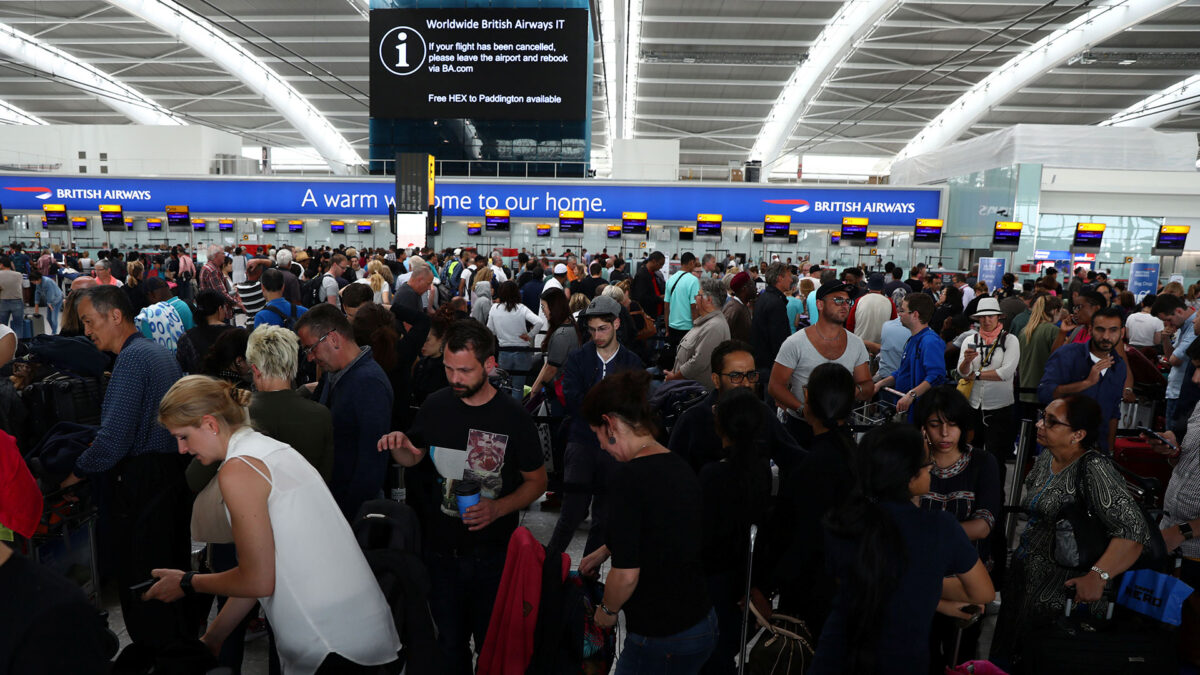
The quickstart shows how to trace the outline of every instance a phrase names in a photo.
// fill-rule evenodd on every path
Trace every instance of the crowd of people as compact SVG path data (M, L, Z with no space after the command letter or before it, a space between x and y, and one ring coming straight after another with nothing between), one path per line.
M970 273L941 273L923 266L837 269L818 262L650 252L635 263L606 253L538 251L294 249L254 252L213 245L204 250L61 252L0 254L0 312L21 317L28 303L48 308L48 333L86 337L113 360L98 431L60 487L88 480L109 484L111 528L100 545L116 552L114 574L132 646L117 661L130 668L196 636L224 665L238 669L241 650L231 648L260 606L271 629L275 657L285 673L372 672L395 665L402 646L386 603L350 529L364 504L399 486L418 518L441 673L471 673L486 640L519 514L541 500L561 505L546 555L562 555L588 522L579 574L604 577L604 594L589 621L604 629L625 618L617 673L736 672L746 597L766 619L778 612L803 619L816 646L809 673L941 673L956 661L987 658L1016 674L1034 637L1073 601L1102 616L1102 597L1157 536L1184 556L1183 579L1200 583L1200 551L1191 536L1200 512L1200 432L1188 434L1200 397L1197 290L1171 283L1138 301L1121 282L1081 268L1060 282L1053 266L1022 284L1010 273L993 289ZM1149 441L1175 464L1162 521L1149 524L1111 459L1124 403L1139 405L1139 391L1159 385L1167 430ZM1052 552L1060 513L1083 499L1109 541L1098 559L1067 567ZM0 637L0 664L45 662L36 672L81 672L90 651L30 653L58 613L29 611L26 646ZM1006 481L1024 482L1020 505L1029 520L1012 552L1004 527ZM1021 419L1035 420L1037 456L1027 474L1013 459ZM0 542L0 592L31 574ZM979 653L980 614L994 609L998 590L1002 599L990 654ZM217 619L204 626L188 601L198 594L224 597ZM23 533L17 496L4 493L0 524ZM213 544L212 567L193 570L190 540ZM18 485L19 462L0 461L0 485ZM37 292L27 302L15 275L26 274Z

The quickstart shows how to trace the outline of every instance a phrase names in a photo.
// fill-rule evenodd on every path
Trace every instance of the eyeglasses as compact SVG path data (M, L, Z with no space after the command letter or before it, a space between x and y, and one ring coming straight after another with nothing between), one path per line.
M827 298L822 301L831 302L835 305L839 306L848 305L852 302L849 298L837 298Z
M322 343L327 339L329 335L335 331L328 331L317 340L313 345L304 347L301 348L300 353L301 358L306 358Z
M737 384L741 383L744 379L751 383L758 383L760 373L757 371L748 371L744 372L736 371L731 371L726 373L719 373L721 375L729 378L732 383Z
M1067 422L1060 421L1052 416L1047 415L1044 411L1039 411L1037 417L1037 423L1042 425L1048 429L1058 426L1070 426Z

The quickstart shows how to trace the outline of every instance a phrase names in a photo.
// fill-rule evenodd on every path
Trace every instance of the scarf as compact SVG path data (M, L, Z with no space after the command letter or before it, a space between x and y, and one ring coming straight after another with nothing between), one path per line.
M996 341L1003 330L1003 325L998 322L995 329L992 331L984 331L981 326L978 331L981 338L982 338L985 344L990 345Z

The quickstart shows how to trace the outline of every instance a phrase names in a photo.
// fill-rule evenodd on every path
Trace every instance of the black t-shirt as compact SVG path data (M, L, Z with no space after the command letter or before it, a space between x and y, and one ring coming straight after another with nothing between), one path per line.
M421 519L427 545L436 552L468 551L480 546L505 547L519 520L517 512L502 517L480 531L470 533L460 518L453 490L456 480L440 477L436 467L438 452L466 451L467 455L464 476L481 482L482 497L496 499L509 495L524 482L520 472L532 472L544 466L539 438L531 416L513 398L497 392L485 405L474 407L468 406L448 387L429 396L417 414L409 434L416 446L428 448L431 456L424 459L416 468L423 484L416 507Z
M702 528L700 483L687 462L676 454L668 452L635 459L619 467L611 483L610 517L607 545L612 554L612 567L624 569L640 569L638 583L632 595L623 607L629 632L648 637L665 637L690 628L703 619L711 607L701 562Z
M601 277L594 277L588 276L578 282L579 286L579 290L589 298L594 298L596 294L596 289L600 286L609 283Z
M881 630L877 643L877 664L887 664L888 673L923 675L929 672L929 630L942 590L943 578L968 572L980 559L963 529L950 513L920 510L909 502L880 502L883 508L896 524L905 547L906 562L895 591L888 600L879 623ZM850 623L858 618L850 615L850 595L858 588L848 577L857 560L859 541L834 537L826 533L827 565L840 581L832 612L822 632L810 675L841 674L851 634Z
M27 675L57 675L61 674L86 675L108 673L109 667L105 644L107 635L103 621L79 588L21 555L15 554L0 567L0 652L0 672Z

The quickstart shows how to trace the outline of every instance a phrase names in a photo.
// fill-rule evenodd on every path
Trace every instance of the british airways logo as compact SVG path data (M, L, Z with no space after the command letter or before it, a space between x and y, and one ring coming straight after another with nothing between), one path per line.
M812 208L815 212L821 213L911 214L917 213L916 202L863 201L817 201L815 205L804 199L772 199L763 201L770 204L795 206L792 211L798 213L804 213Z
M799 199L785 199L783 200L763 200L767 203L781 205L791 205L795 207L791 211L798 213L804 213L810 209L810 204L807 200Z
M6 187L5 189L12 191L19 192L40 193L33 196L40 200L45 200L52 196L52 192L51 188L43 187Z

